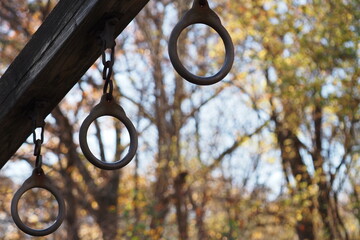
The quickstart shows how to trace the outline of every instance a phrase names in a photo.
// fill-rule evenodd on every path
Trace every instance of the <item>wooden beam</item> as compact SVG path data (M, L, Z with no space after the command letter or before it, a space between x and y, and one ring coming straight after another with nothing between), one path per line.
M120 20L116 27L116 37L120 34L123 30L146 4L150 0L61 0L0 79L0 169L7 162L32 132L32 122L29 117L33 110L35 102L40 101L44 102L44 119L78 81L101 54L101 48L99 44L97 30L98 32L108 16L115 16Z

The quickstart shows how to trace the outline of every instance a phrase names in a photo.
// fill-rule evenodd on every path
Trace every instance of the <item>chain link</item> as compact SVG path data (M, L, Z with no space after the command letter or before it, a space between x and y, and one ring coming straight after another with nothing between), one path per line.
M105 24L104 29L101 34L100 37L102 41L102 59L103 69L102 76L104 81L105 81L103 89L103 94L107 96L107 101L111 101L113 97L113 81L111 78L113 73L113 69L115 58L115 47L116 43L114 39L115 34L115 30L116 24L120 21L115 17L108 19ZM106 56L109 55L108 57Z
M42 166L42 162L41 147L44 140L44 122L41 123L41 127L40 125L39 127L35 120L34 125L33 134L34 152L34 156L36 156L35 169L40 170ZM40 138L37 137L36 130L36 129L40 128Z
M113 73L113 69L115 58L115 46L114 46L110 48L106 48L106 45L104 41L102 56L103 71L102 74L103 80L105 81L103 90L103 94L108 94L109 97L112 98L113 88L113 82L111 78L111 77ZM108 61L107 58L107 49L110 49L110 58Z
M34 126L33 133L33 143L36 144L37 140L40 140L41 142L42 144L44 140L44 126L37 127L39 126ZM36 133L36 129L39 128L41 129L40 138L37 138Z

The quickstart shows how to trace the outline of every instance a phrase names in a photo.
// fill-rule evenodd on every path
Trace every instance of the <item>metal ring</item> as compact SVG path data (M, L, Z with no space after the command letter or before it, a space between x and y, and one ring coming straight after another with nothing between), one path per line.
M128 164L132 159L136 153L138 144L137 134L136 130L134 126L130 120L126 115L122 107L117 104L111 99L107 98L107 94L104 94L101 99L100 103L93 108L88 117L87 116L80 128L79 137L79 141L81 149L85 157L94 165L102 169L107 170L113 170L121 168ZM112 116L118 119L124 124L128 131L130 136L130 146L128 152L124 158L118 161L114 162L108 162L102 161L95 157L90 150L87 140L87 133L90 125L93 121L102 116Z
M232 67L234 60L234 48L231 37L227 31L222 25L220 19L214 11L209 8L208 4L202 5L200 4L200 0L195 0L192 8L188 11L184 15L174 28L170 36L168 49L170 60L173 66L178 73L182 77L190 82L200 85L210 85L215 83L221 80L228 74ZM222 67L215 75L207 77L203 77L195 75L191 73L184 67L179 58L177 50L177 41L182 31L188 26L196 23L200 23L205 24L213 28L221 37L224 44L226 53L224 65Z
M64 219L65 215L65 203L64 199L58 189L53 186L50 179L44 173L42 169L34 169L31 176L27 179L17 192L15 193L11 203L11 211L12 217L15 223L19 229L28 234L34 236L44 236L52 233L58 229L62 223ZM24 193L33 188L42 188L47 190L54 196L58 203L58 215L54 223L49 227L45 229L35 229L31 228L24 223L21 219L18 212L18 204L21 197Z

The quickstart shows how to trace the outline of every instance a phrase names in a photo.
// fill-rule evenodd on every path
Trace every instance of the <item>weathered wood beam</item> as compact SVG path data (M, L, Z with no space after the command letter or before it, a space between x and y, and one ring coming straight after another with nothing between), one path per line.
M101 48L99 44L97 31L101 29L105 19L111 16L115 16L120 20L116 26L116 37L120 34L123 30L146 4L150 0L61 0L0 79L0 169L7 162L32 132L32 122L29 117L33 111L34 103L38 101L44 102L44 119L64 97L101 54Z

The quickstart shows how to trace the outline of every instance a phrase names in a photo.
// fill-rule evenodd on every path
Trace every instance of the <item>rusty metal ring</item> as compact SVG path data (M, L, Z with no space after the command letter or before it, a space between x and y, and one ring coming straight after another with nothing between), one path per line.
M80 128L79 139L80 146L83 153L86 158L94 165L102 169L107 170L113 170L121 168L128 164L132 159L136 153L138 144L137 132L134 126L130 120L126 115L122 107L115 103L112 98L108 99L107 94L104 94L101 99L100 103L93 108L88 117L87 116ZM108 162L102 161L95 157L91 151L88 145L87 138L87 133L90 125L93 121L102 116L112 116L116 118L122 122L128 130L130 137L130 145L129 150L125 157L119 161L113 162Z
M51 184L51 180L46 176L41 168L39 169L34 169L31 176L27 179L14 195L11 204L11 214L14 221L18 228L24 232L30 235L35 236L44 236L52 233L58 229L62 223L65 217L65 202L59 190ZM18 212L18 204L21 197L24 193L33 188L42 188L47 190L54 196L58 203L58 215L54 223L49 227L45 229L35 229L31 228L24 223L21 219Z
M169 44L168 49L170 60L173 66L178 73L182 77L190 82L200 85L210 85L215 83L221 80L228 74L232 67L234 60L234 48L231 37L227 31L223 26L220 19L214 11L209 8L208 4L201 4L200 0L195 0L193 5L191 9L185 13L185 14L173 29L169 39ZM182 31L188 26L196 23L200 23L205 24L213 28L220 36L224 44L226 53L225 56L225 61L222 67L215 75L207 77L203 77L195 75L191 73L184 67L179 58L177 48L177 41Z

